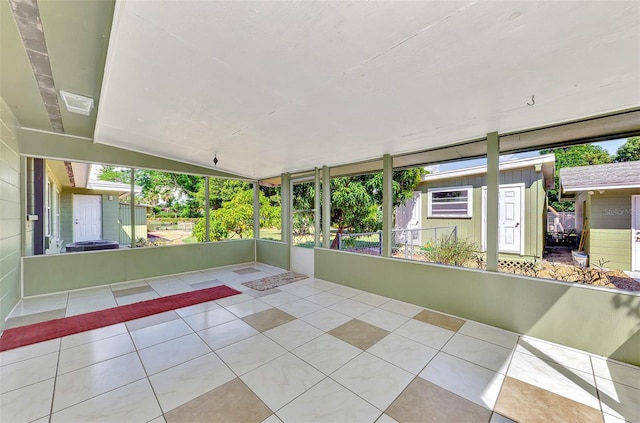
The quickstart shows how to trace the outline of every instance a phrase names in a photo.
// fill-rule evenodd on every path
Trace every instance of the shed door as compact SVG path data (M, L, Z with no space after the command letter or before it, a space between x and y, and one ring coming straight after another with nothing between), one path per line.
M97 195L73 195L74 211L74 242L98 240L102 240L102 217L101 196Z
M499 251L505 252L521 253L522 235L522 205L522 190L520 186L501 187L499 190Z
M640 273L640 195L632 196L632 270Z
M499 188L499 252L510 253L524 254L524 209L523 200L524 184L515 184L513 185L500 185ZM482 197L482 249L486 251L486 187L482 187L483 196Z

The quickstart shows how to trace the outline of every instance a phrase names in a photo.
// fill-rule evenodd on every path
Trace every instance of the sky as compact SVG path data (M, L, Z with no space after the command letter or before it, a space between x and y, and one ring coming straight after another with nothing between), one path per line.
M433 173L476 166L485 165L486 163L486 158L481 158L479 159L475 159L439 164L431 166L427 166L426 169ZM603 147L610 155L614 155L619 147L627 141L625 137L624 139L619 139L602 142L592 143L595 145ZM531 157L539 155L539 151L530 151L532 152L519 153L503 155L500 157L500 161L505 161L514 159Z

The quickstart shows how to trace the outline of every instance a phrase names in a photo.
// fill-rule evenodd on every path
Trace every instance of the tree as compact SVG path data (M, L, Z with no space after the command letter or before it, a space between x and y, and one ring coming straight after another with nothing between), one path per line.
M542 150L539 153L544 154L554 153L555 157L555 187L547 191L549 203L556 211L574 211L574 203L570 202L559 202L559 171L563 168L593 165L611 163L612 159L606 150L602 147L590 144L585 144L576 146Z
M383 201L383 173L333 178L331 182L331 224L338 227L338 232L342 233L347 228L355 232L372 232L382 229L382 216L381 209ZM427 173L423 168L415 168L393 172L393 185L392 204L394 208L405 203L407 199L412 197L416 185L420 182L423 175ZM332 248L337 248L337 237L333 243Z
M237 236L241 238L253 236L253 190L240 190L228 201L223 202L221 207L210 212L210 237L213 241ZM271 205L269 199L260 191L260 211L259 215L261 227L272 226L280 219L280 208ZM200 218L194 227L193 234L199 242L204 242L205 238L205 220Z
M614 159L615 162L640 161L640 137L631 137L633 138L628 138L626 142L617 149Z
M202 177L193 175L169 173L143 169L136 169L134 176L135 184L141 187L142 191L137 197L138 201L155 206L161 203L172 209L173 213L182 217L201 217L203 213L203 204L195 195L204 184ZM131 171L126 168L118 168L110 166L103 166L98 176L100 180L124 183L129 183Z

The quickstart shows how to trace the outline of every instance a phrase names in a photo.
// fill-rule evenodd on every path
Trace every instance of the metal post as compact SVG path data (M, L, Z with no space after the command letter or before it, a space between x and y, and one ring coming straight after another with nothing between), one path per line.
M320 171L317 167L314 170L314 189L315 193L314 198L314 246L317 248L321 246L321 225L320 216L321 198Z
M383 206L382 210L383 220L383 257L391 257L391 238L393 207L393 158L388 154L383 155Z
M327 166L323 166L322 171L322 222L323 244L324 248L331 248L330 232L331 220L330 216L331 208L331 199L330 176L330 171Z
M338 250L342 250L342 234L338 232L336 236L338 237Z
M378 245L379 249L379 255L382 255L382 247L383 237L383 233L382 231L378 231L379 237L379 241Z
M131 248L136 248L135 227L135 169L131 167L130 182L130 209L131 231Z
M209 176L205 176L205 234L205 242L210 242L210 185Z
M282 242L291 243L291 217L290 208L292 196L291 195L290 175L285 173L281 177L281 226Z
M487 261L486 270L491 271L498 272L498 264L499 248L498 246L499 232L498 220L499 216L499 138L498 132L492 132L487 135L487 189L486 214L487 222L486 227L487 231L486 238L486 253Z
M253 239L260 239L260 195L259 197L260 191L259 182L257 181L253 183Z

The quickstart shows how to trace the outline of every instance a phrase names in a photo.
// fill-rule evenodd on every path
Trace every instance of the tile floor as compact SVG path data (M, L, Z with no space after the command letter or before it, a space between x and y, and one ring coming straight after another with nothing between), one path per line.
M238 295L0 353L0 421L5 422L239 422L464 422L640 422L640 369L560 346L358 290L311 278L260 293L240 284L283 271L260 263L181 274L23 300L6 322L11 327L224 284L245 292Z

